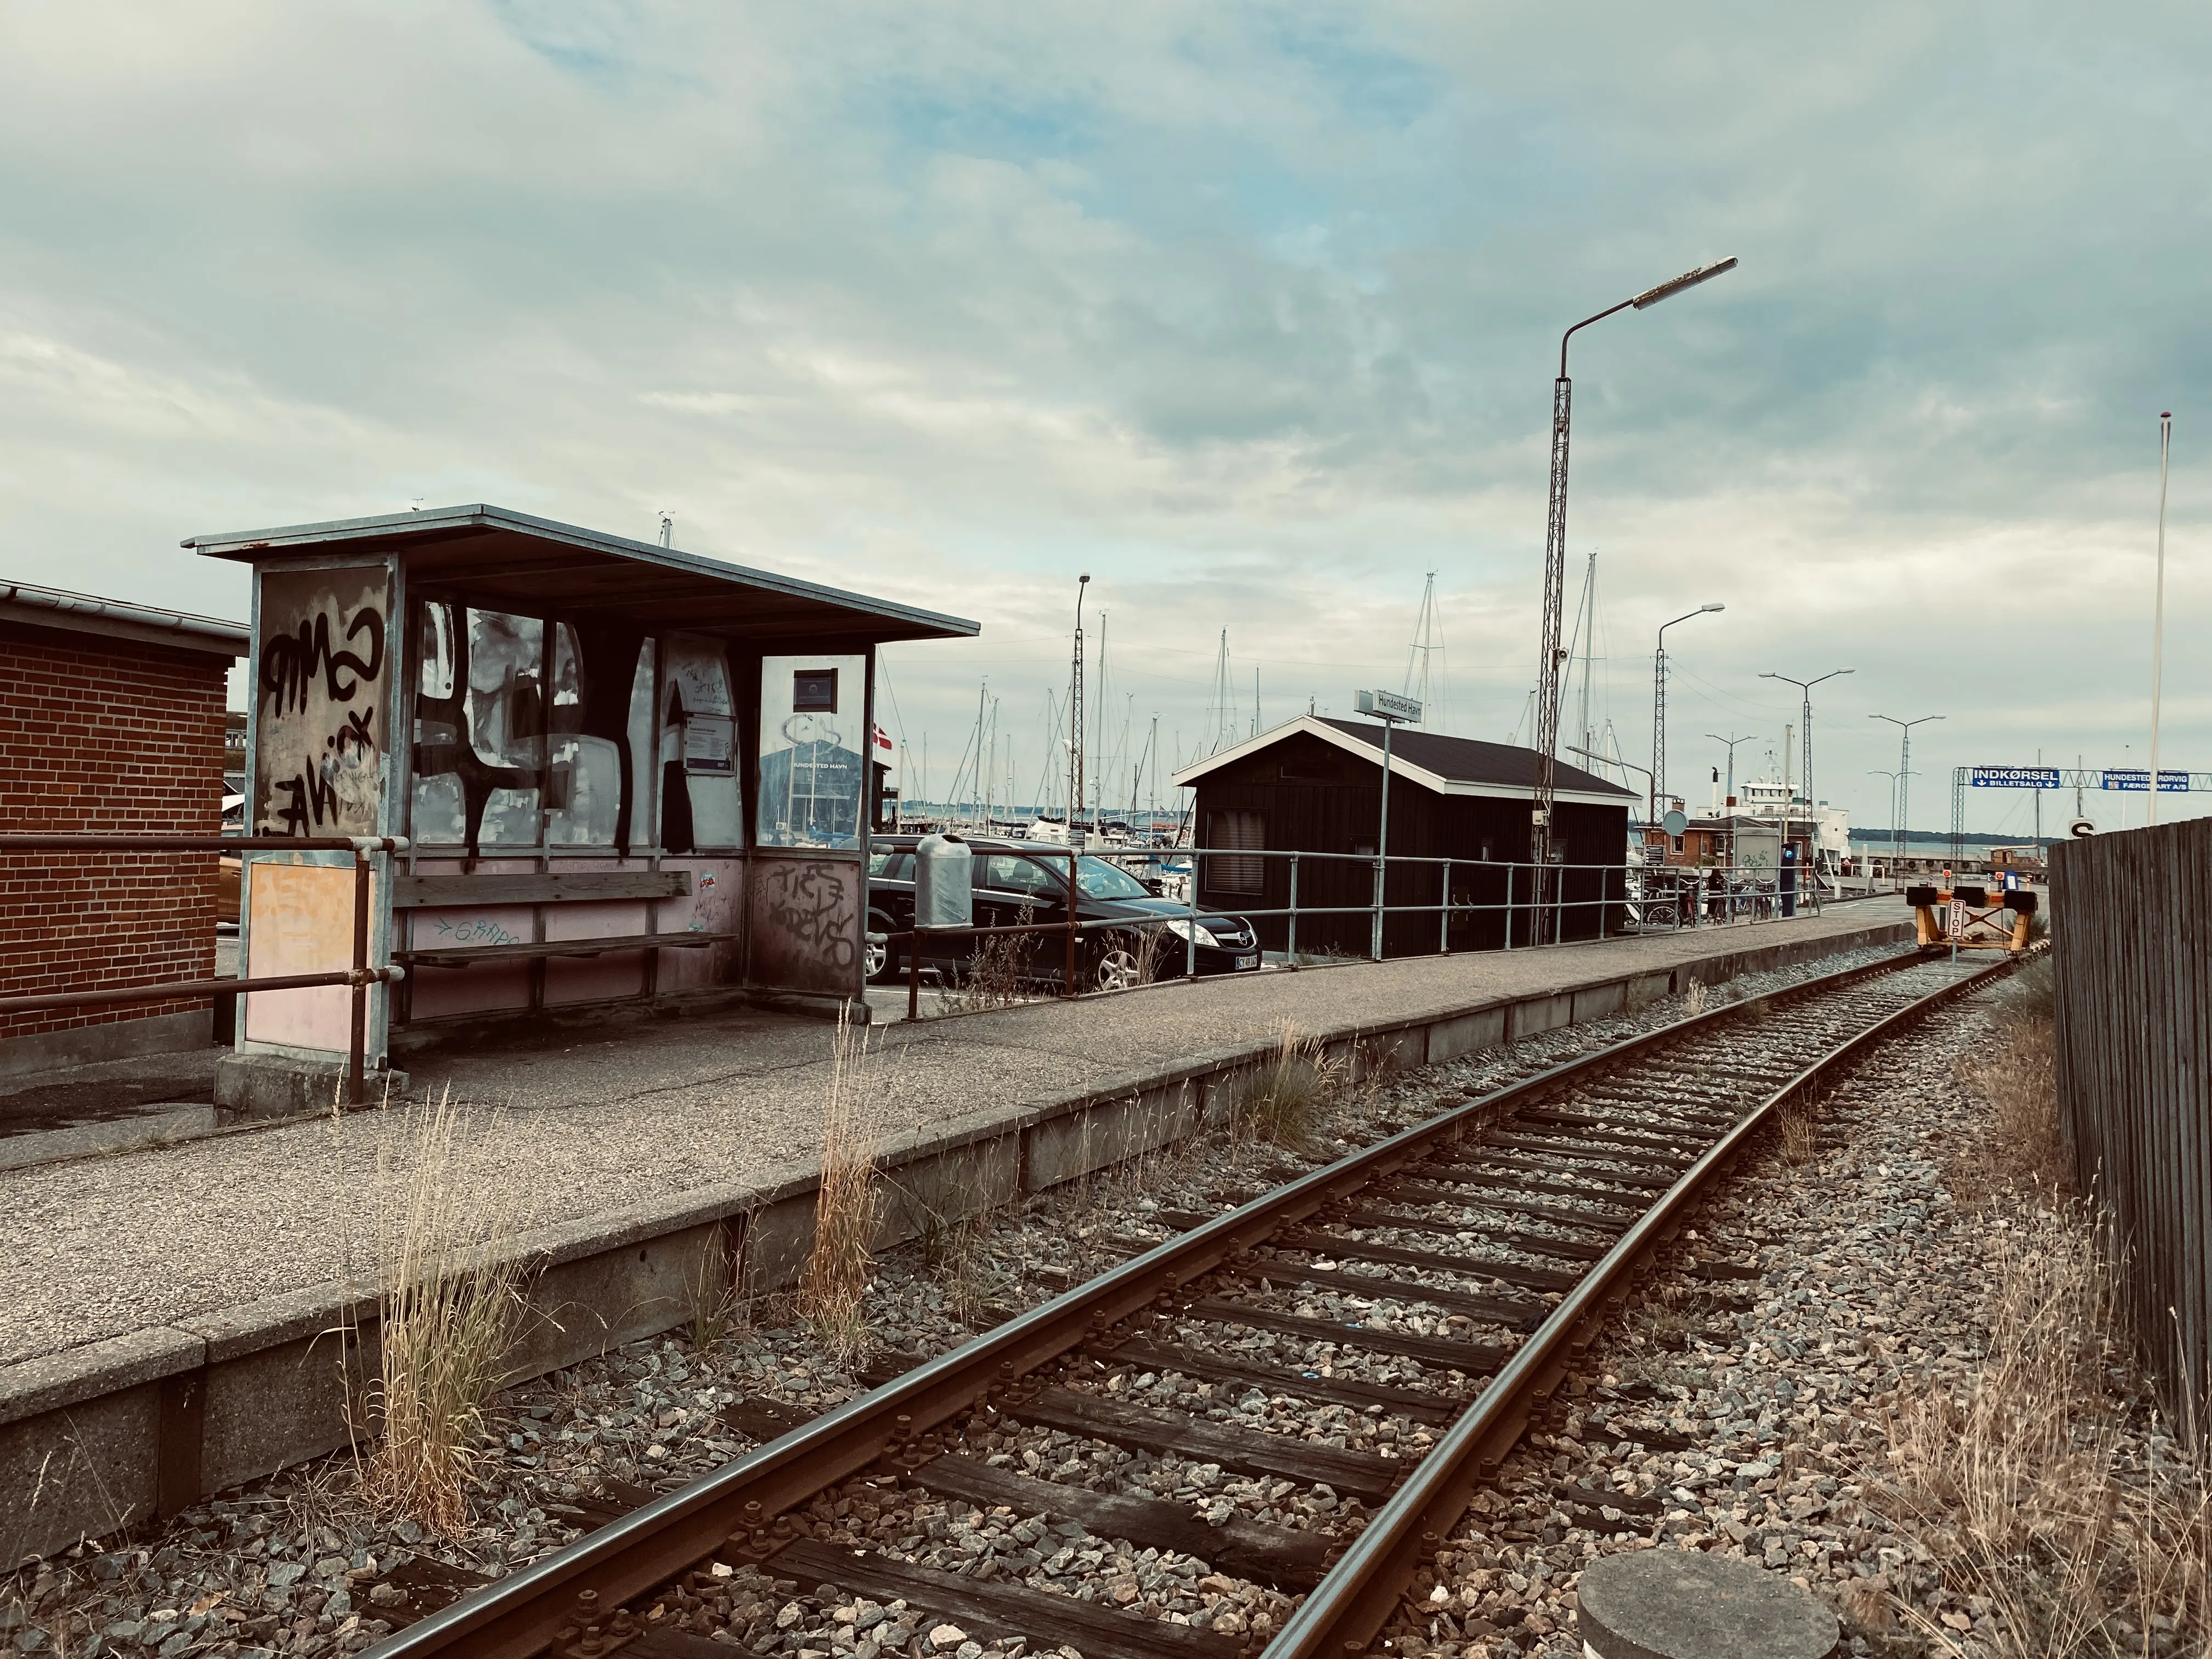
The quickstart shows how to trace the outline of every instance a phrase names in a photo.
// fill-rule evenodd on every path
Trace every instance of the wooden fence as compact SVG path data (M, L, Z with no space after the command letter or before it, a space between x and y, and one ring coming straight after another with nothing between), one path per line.
M2057 1072L2062 1125L2078 1182L2101 1203L2125 1256L2125 1296L2161 1395L2178 1422L2202 1435L2212 1428L2205 1409L2212 1376L2212 820L2197 820L2065 842L2054 848L2051 871L2057 1014Z

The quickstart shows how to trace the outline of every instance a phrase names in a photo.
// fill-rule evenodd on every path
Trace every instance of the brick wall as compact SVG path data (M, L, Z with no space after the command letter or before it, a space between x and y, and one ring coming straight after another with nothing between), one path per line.
M219 833L226 660L216 656L90 635L0 623L0 828L18 830ZM216 854L106 854L0 853L0 988L11 995L210 978L216 964ZM50 1030L204 1008L204 1000L0 1018L0 1040Z

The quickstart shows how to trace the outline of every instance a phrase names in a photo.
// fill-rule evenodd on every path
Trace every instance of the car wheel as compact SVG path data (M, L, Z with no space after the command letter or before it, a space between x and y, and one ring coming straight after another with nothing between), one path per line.
M897 982L903 965L887 941L871 937L864 944L864 964L867 983L879 985ZM878 920L872 917L868 932L871 935L889 931L887 925L880 927L876 925Z
M1127 989L1144 982L1146 976L1143 965L1135 950L1126 940L1109 940L1093 967L1091 975L1093 988L1103 992Z

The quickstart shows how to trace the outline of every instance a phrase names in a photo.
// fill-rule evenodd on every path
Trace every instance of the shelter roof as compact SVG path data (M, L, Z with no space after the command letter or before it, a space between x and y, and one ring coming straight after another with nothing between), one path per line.
M249 654L250 630L242 623L19 582L0 581L0 619L21 624L101 635L234 659Z
M483 503L268 529L194 536L181 544L206 556L270 565L325 559L335 554L397 551L403 555L410 585L453 590L475 603L530 612L567 611L648 626L674 626L739 641L853 643L969 636L980 632L977 623L647 543L591 531Z
M1391 739L1392 773L1443 794L1534 797L1540 756L1534 750L1400 727ZM1184 769L1174 776L1177 786L1189 787L1203 777L1300 733L1311 735L1379 769L1384 727L1374 723L1304 715ZM1559 799L1611 805L1632 804L1638 798L1634 793L1563 762L1555 769L1555 796Z

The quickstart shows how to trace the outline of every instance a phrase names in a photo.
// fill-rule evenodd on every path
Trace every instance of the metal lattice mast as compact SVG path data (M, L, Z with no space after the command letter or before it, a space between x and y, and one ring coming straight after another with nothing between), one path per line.
M1567 373L1568 346L1573 332L1630 307L1641 310L1735 267L1736 258L1730 257L1693 270L1579 321L1563 334L1553 404L1544 595L1537 665L1535 740L1538 764L1532 818L1532 850L1539 862L1554 862L1561 852L1553 822L1563 653L1561 647L1571 384Z
M1081 622L1082 604L1090 578L1086 572L1079 576L1076 624L1073 641L1068 730L1071 750L1070 760L1067 830L1071 845L1076 844L1077 825L1084 798L1084 636Z
M1543 607L1538 661L1537 712L1534 746L1538 755L1537 781L1533 810L1532 851L1538 862L1552 862L1557 848L1553 828L1560 683L1560 668L1571 386L1565 371L1566 344L1563 337L1560 374L1555 380Z

